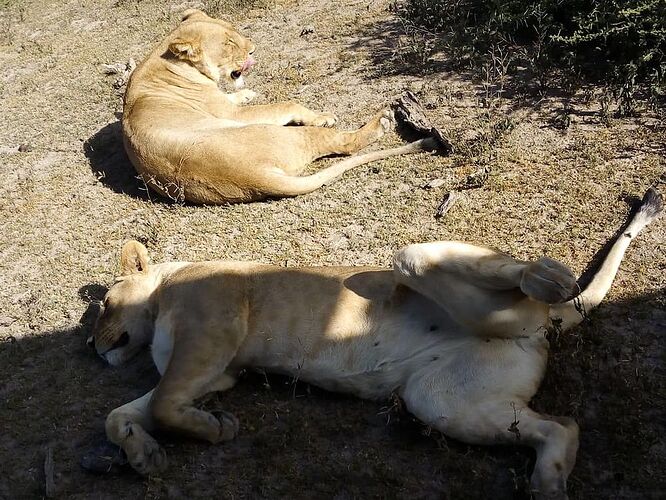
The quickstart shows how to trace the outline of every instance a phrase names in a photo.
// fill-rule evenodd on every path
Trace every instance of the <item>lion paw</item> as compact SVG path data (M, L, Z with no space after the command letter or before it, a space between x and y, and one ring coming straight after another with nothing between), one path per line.
M312 125L319 127L333 127L337 122L337 118L334 114L328 113L320 113L314 118Z
M391 131L395 123L395 118L394 114L392 110L385 110L379 114L379 124L383 132L382 135Z
M251 90L247 89L243 89L238 91L231 95L232 97L232 101L236 104L246 104L250 102L257 97L257 93Z
M152 437L148 436L142 440L138 438L130 446L124 446L128 461L133 468L142 475L147 475L159 472L165 469L167 465L167 459L165 451L162 448Z
M212 412L219 422L220 426L220 430L218 438L218 441L227 441L235 438L239 430L239 420L231 413L220 410Z
M549 304L559 303L569 299L577 292L577 284L576 279L571 270L563 264L547 257L543 257L531 263L525 268L520 284L521 290L528 296L536 300Z
M391 131L395 123L395 118L393 112L390 110L382 110L373 117L363 128L369 132L372 139L377 140L384 136L387 133Z

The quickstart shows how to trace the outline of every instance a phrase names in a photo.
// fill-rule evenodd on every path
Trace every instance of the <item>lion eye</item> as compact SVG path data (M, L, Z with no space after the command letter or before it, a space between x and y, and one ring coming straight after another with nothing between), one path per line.
M128 332L123 332L119 338L114 343L109 350L113 350L124 346L128 344L130 339Z

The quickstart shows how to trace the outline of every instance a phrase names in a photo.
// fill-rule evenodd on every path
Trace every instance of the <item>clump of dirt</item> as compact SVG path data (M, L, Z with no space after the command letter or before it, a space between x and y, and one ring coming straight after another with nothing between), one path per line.
M409 243L447 238L492 246L526 259L548 254L580 273L628 213L627 197L639 196L666 170L664 123L652 116L607 121L582 100L567 102L567 126L554 126L553 115L563 106L556 97L509 96L492 82L481 82L409 59L408 41L384 0L260 2L248 9L229 9L229 18L256 42L258 64L247 82L264 103L288 98L339 115L341 127L356 127L407 89L415 93L456 148L453 157L426 155L390 159L349 171L337 183L300 198L225 207L193 207L155 198L137 178L122 148L118 122L123 88L114 88L115 76L105 76L102 65L138 61L178 20L179 12L190 6L224 8L225 2L171 2L162 0L81 2L0 2L0 92L5 120L0 121L0 220L0 404L0 463L5 465L0 483L0 498L32 498L45 494L44 461L49 447L53 453L55 494L75 498L312 497L525 498L532 456L524 449L472 447L441 437L387 403L367 402L332 394L287 379L249 374L233 390L220 396L220 404L241 418L241 431L237 440L217 446L162 436L171 465L163 476L143 478L128 470L97 477L83 472L78 460L103 433L104 416L113 408L145 393L158 378L147 356L120 370L106 367L85 348L96 301L114 277L121 242L133 237L147 244L156 261L222 259L254 260L283 265L390 265L393 251ZM547 377L534 405L542 412L575 416L582 429L578 462L570 479L571 498L657 498L664 489L664 358L666 226L662 218L645 231L630 248L609 297L586 326L555 338ZM445 217L434 218L444 195L487 166L488 176L480 187L463 191ZM384 139L381 147L397 146L402 140L394 134Z

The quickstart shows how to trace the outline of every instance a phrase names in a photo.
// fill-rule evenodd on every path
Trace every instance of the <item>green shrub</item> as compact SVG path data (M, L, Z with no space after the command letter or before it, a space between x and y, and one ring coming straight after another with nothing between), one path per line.
M499 46L512 52L512 69L522 66L530 68L544 86L556 76L563 77L566 83L575 85L583 81L601 82L612 88L621 105L630 103L638 87L648 89L653 95L663 93L666 69L666 0L466 0L408 0L401 11L401 15L413 29L426 29L436 36L439 43L456 63L476 65L485 60L490 52Z

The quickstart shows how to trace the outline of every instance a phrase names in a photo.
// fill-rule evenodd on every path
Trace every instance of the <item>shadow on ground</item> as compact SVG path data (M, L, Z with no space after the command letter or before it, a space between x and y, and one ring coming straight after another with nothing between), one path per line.
M125 152L122 136L121 124L119 120L106 125L97 132L85 142L83 147L84 153L89 162L93 175L103 184L115 192L124 194L140 199L149 200L146 189ZM156 199L160 198L155 194Z
M441 73L445 77L451 77L456 80L478 84L476 96L481 102L498 97L504 98L511 111L526 108L536 109L545 106L552 106L549 101L553 99L562 101L566 112L580 116L593 117L600 121L599 112L575 109L569 104L570 94L554 82L545 87L539 83L538 78L527 69L514 74L496 74L497 68L485 69L468 61L465 65L453 62L447 51L443 38L431 33L417 34L410 38L399 17L393 16L366 25L355 32L353 41L346 46L350 53L367 52L371 63L364 68L363 74L366 79L371 80L397 75L423 76Z
M70 498L174 498L218 495L256 498L303 497L527 498L526 483L531 467L532 453L522 448L469 446L444 437L418 423L395 402L370 402L333 394L284 377L247 373L234 389L215 398L242 421L238 439L218 446L170 437L159 437L169 456L170 468L161 477L143 478L127 468L100 476L84 472L78 462L102 438L105 415L112 409L149 391L159 378L147 354L120 369L107 366L84 345L96 312L96 302L106 291L99 283L82 286L79 296L89 305L78 327L12 339L4 336L0 348L0 393L5 407L0 416L0 462L7 465L0 484L0 498L38 497L44 493L44 457L48 446L54 450L57 493ZM663 486L662 472L666 466L663 447L665 398L662 333L666 320L666 292L661 292L627 301L606 304L594 314L589 324L555 338L547 376L534 404L537 409L550 414L574 416L582 427L579 461L570 479L571 498L657 497Z

